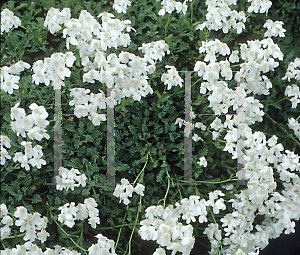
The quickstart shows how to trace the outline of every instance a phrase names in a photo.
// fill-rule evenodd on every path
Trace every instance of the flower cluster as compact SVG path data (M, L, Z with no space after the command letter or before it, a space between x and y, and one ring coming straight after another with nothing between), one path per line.
M182 88L183 79L180 77L175 67L173 66L166 65L166 68L170 68L167 73L163 73L163 75L161 77L161 81L164 82L165 85L168 85L167 90L169 90L173 87L171 86L175 86L179 85Z
M34 146L36 147L32 147L32 143L30 142L23 141L22 140L21 145L25 147L25 155L24 155L20 152L16 152L14 157L13 160L15 162L19 162L21 165L21 167L26 169L26 171L29 171L30 169L29 163L30 164L33 166L36 166L39 170L41 167L41 165L46 165L46 161L41 157L43 156L42 147L39 145Z
M19 18L20 17L14 16L14 13L8 9L3 9L3 11L1 13L1 34L3 34L3 31L8 32L13 26L17 28L20 24L21 26L21 22Z
M260 12L261 13L266 13L267 16L268 11L272 5L272 2L268 0L248 0L248 2L251 2L251 5L249 6L247 11L249 12L249 13L254 11L256 13Z
M274 36L275 37L279 36L281 37L285 37L284 31L285 32L287 31L283 28L283 24L285 24L281 21L275 21L275 22L269 19L268 19L264 25L263 27L269 29L265 32L264 36L266 37L270 37Z
M99 239L98 240L97 244L93 244L88 250L89 251L89 255L97 255L102 254L113 255L117 255L115 252L115 243L114 241L109 239L101 234L94 236Z
M75 98L68 103L72 106L75 105L75 107L74 114L79 118L89 115L88 119L89 118L95 126L99 126L101 122L106 120L106 118L105 114L98 114L97 111L97 107L99 107L99 109L106 109L106 105L107 103L110 108L113 108L113 105L114 101L112 97L106 98L104 92L98 93L97 94L91 93L91 95L87 94L91 91L88 89L79 88L75 88L70 90L70 95L74 97ZM89 105L89 101L91 102Z
M131 6L131 2L128 0L115 0L113 5L113 9L114 9L119 13L126 13L127 7L130 6Z
M143 42L142 47L137 48L140 50L145 54L144 57L144 59L151 63L151 66L149 66L149 72L150 74L154 73L155 69L155 64L154 59L155 61L160 60L160 62L165 55L165 51L168 54L170 54L168 43L167 45L164 40L161 40L159 41L148 43L144 43Z
M53 34L61 29L61 26L59 25L64 24L66 27L67 22L69 22L71 15L70 10L69 8L65 8L61 11L58 9L51 7L48 12L46 18L44 22L44 26L49 28L51 34Z
M94 95L94 99L101 101L101 107L105 100L109 107L121 102L121 98L133 96L134 100L141 101L141 96L145 97L149 93L154 93L147 81L147 73L152 74L155 70L155 64L154 60L161 59L165 50L169 54L168 48L164 41L152 42L150 48L149 45L143 45L142 49L144 53L146 52L144 59L131 53L122 51L118 56L113 53L106 57L105 51L109 48L121 46L126 47L130 44L131 40L128 34L121 32L125 29L129 32L132 28L128 25L132 22L128 20L122 21L118 19L113 19L114 15L105 12L98 15L102 20L102 25L90 14L86 10L82 10L78 19L70 19L68 15L59 13L59 10L53 8L48 14L46 18L47 22L43 25L47 26L58 17L60 17L56 27L52 32L56 32L61 29L59 24L64 24L63 35L67 41L67 47L69 50L69 44L75 45L79 49L79 53L84 70L88 72L83 75L83 81L93 83L97 80L107 84L107 70L114 74L114 83L115 87L111 95L107 95L107 101L103 94L99 95ZM76 102L76 116L88 116L88 109L92 110L89 119L92 120L94 125L100 125L100 120L105 121L103 115L96 113L94 105L81 104ZM38 83L40 78L35 76L32 77ZM57 77L57 84L63 82ZM69 69L64 76L69 77ZM40 72L40 76L43 83L43 76ZM147 66L147 61L152 64Z
M89 224L90 224L92 228L96 228L96 224L100 224L99 211L96 207L97 207L97 205L96 201L92 198L88 198L84 200L84 204L80 203L79 203L76 207L74 202L68 203L58 208L61 212L58 216L58 221L62 222L66 225L71 228L75 225L75 220L85 220L88 216L89 218Z
M55 254L68 255L78 255L82 254L56 244L55 249L47 248L44 252L37 245L33 243L36 239L43 243L45 242L50 235L46 230L48 221L47 217L40 218L42 217L38 212L28 213L26 208L19 205L13 215L16 218L15 225L20 227L20 232L26 232L23 238L26 242L22 245L16 245L16 248L1 250L1 255L24 254L27 252L39 255L51 255ZM73 201L69 207L69 203L59 208L64 212L58 216L59 220L63 220L67 226L71 227L73 226L72 219L85 220L89 215L89 223L94 229L100 222L98 215L99 211L94 207L98 206L93 198L86 198L83 205L79 203L76 208ZM93 244L88 250L90 255L106 254L117 255L115 252L115 244L113 240L110 240L101 234L95 236L98 240L97 244ZM10 217L6 204L1 204L0 209L1 231L1 239L4 239L10 236L11 228L13 225L13 218Z
M227 44L226 43L222 43L220 40L216 39L213 41L202 41L202 45L199 49L199 53L201 53L205 52L206 54L205 58L204 59L205 62L215 63L217 59L216 58L215 54L220 54L223 56L229 55L230 54L230 50ZM199 72L201 72L201 70L199 70L200 66L197 66L202 62L196 63L197 67L195 71L199 71L198 72L199 77L201 74L199 75Z
M288 118L288 127L293 130L296 137L300 140L300 123L295 120L294 118L290 118L289 120Z
M290 62L286 73L282 80L286 80L286 79L290 82L291 79L295 79L299 81L300 79L300 69L299 71L300 63L300 59L298 58L297 58L292 62ZM285 91L285 95L289 97L293 97L289 100L292 102L292 108L296 108L298 103L300 103L300 92L299 87L295 84L290 85L292 86L288 85Z
M189 254L194 245L195 239L193 236L193 227L190 222L196 222L196 217L200 216L198 219L200 223L207 222L207 207L211 206L213 210L214 214L219 214L220 209L225 211L226 207L224 203L224 199L219 199L215 202L214 200L218 198L218 196L224 196L224 192L216 191L209 193L209 200L202 199L198 196L190 196L189 199L185 198L175 204L175 208L171 204L164 209L162 205L156 206L151 206L146 209L146 219L140 222L141 226L139 233L142 239L156 241L159 245L166 246L168 250L172 250L172 255L179 251L183 254ZM189 225L184 225L179 221L181 217Z
M183 3L170 0L162 0L161 2L162 8L158 13L158 15L163 16L164 16L166 12L170 14L176 9L177 13L180 13L182 11L185 16L187 9L187 7L186 2L189 1L191 2L193 0L184 0L184 2ZM161 0L157 0L155 1L159 1Z
M198 122L194 124L193 124L184 120L180 118L177 118L175 122L175 125L178 124L180 129L181 128L183 124L185 127L184 132L186 137L190 137L189 136L192 130L194 130L195 127L200 129L203 131L207 130L206 129L206 127L203 123L199 122ZM194 134L192 138L195 142L198 142L199 140L203 141L203 139L202 138L197 135L199 134ZM193 120L194 118L195 120L196 116L192 110L190 114L190 115Z
M189 130L193 130L193 127L199 128L203 131L207 130L206 129L206 126L202 123L201 122L197 122L197 123L192 125L192 129ZM194 134L192 138L192 140L195 140L193 141L198 142L199 140L203 141L204 140L200 137L199 136L198 134ZM186 121L185 123L187 123ZM195 117L196 119L196 116Z
M7 159L11 159L11 157L8 153L6 149L5 150L4 145L6 148L10 148L11 146L11 140L6 136L1 135L1 139L0 143L1 147L1 165L4 165L7 157Z
M87 178L85 174L80 174L79 170L77 169L71 168L73 169L69 170L63 167L60 167L59 170L59 175L55 176L57 184L56 188L57 190L61 190L66 189L67 191L70 187L71 190L74 190L74 187L77 187L81 185L84 187L86 186L86 180ZM75 181L79 182L75 184Z
M264 112L259 109L263 107L254 97L245 98L246 94L268 94L272 84L267 77L260 75L279 66L275 59L283 60L283 55L278 46L270 38L263 40L250 41L240 46L240 53L234 50L231 54L228 46L218 40L203 43L198 53L205 53L204 62L196 62L195 70L206 81L201 84L200 93L205 94L207 89L213 93L207 98L216 114L227 113L230 106L235 110L239 104L245 117L243 132L245 140L244 161L245 178L249 181L247 185L248 189L237 192L229 202L235 210L220 219L220 226L213 216L226 208L223 198L217 198L225 194L217 190L209 192L209 200L202 199L198 196L191 196L165 208L160 205L146 208L146 220L141 221L140 236L145 240L152 240L172 251L172 255L180 252L186 255L190 254L195 242L191 222L196 222L198 217L199 223L208 222L207 212L211 213L215 222L208 225L204 232L211 242L211 255L223 247L222 252L226 254L247 254L254 255L257 248L264 249L269 239L278 237L283 231L287 234L295 232L293 219L300 220L299 183L300 157L285 149L286 155L281 153L284 149L274 136L267 140L262 132L253 133L249 125L262 120ZM145 54L144 58L122 51L118 56L113 53L107 56L105 52L109 48L121 46L126 47L131 43L129 35L122 32L126 27L128 33L131 29L129 20L123 21L113 19L114 15L105 12L100 14L102 21L101 25L85 10L81 11L79 19L71 19L70 9L65 8L61 11L52 7L47 15L44 25L48 27L52 34L60 30L62 23L65 27L63 34L69 48L70 44L78 47L85 73L82 81L93 83L97 80L106 84L109 89L115 83L115 88L110 96L105 97L104 93L87 95L91 90L79 88L72 89L71 94L74 98L69 105L75 105L76 116L86 116L90 113L90 118L95 126L106 120L104 114L97 114L97 107L104 109L108 106L112 108L121 98L132 96L135 100L154 92L148 83L146 73L154 73L157 60L170 53L167 44L163 41L153 42L140 48ZM48 218L41 218L39 213L28 214L26 208L21 205L13 215L18 219L15 223L24 234L25 245L19 245L11 250L6 248L1 254L20 254L25 252L37 254L81 254L56 245L55 250L47 248L45 252L32 243L36 238L44 243L49 235L46 230ZM232 26L240 34L245 27L246 18L244 13L230 10L229 5L236 4L236 0L207 0L208 10L206 22L196 28L222 29L225 34ZM36 62L33 67L35 73L32 78L36 84L44 83L48 86L52 80L55 88L60 88L65 77L70 77L71 72L65 65L71 67L76 59L71 51L65 54L57 53L48 58ZM49 123L46 119L48 114L42 106L31 104L32 115L26 116L24 109L18 108L19 103L12 108L11 118L17 120L10 125L17 134L26 137L25 130L31 139L40 140L44 137L49 138L44 129ZM87 198L82 205L71 202L59 207L58 220L71 228L75 225L75 220L86 220L89 216L89 223L93 229L100 223L99 212L94 198ZM225 150L232 154L232 159L237 158L238 152L236 142L240 131L232 126L237 124L237 118L227 114L224 124L217 117L212 124L214 141L227 127ZM38 145L32 148L31 142L22 141L26 156L19 152L15 154L14 161L18 161L29 171L28 159L33 156L29 163L38 168L47 162L42 159L42 147ZM67 189L80 185L85 186L86 176L75 169L60 168L61 176L56 177L59 183L57 190L63 190L65 181ZM31 66L21 61L12 66L1 68L1 87L5 92L12 93L19 79L9 76ZM134 191L143 197L145 187L138 183L134 189L127 179L121 179L121 184L117 185L113 195L127 206ZM107 254L115 254L114 242L99 234L97 244L93 244L88 250L90 255ZM9 215L6 205L1 204L1 239L10 236L13 220ZM235 80L242 83L244 87L231 90L225 81L219 81L219 74L227 81L233 78L230 62L237 63L240 59L244 60L235 76ZM162 79L170 90L173 85L181 85L182 81L175 68L171 67L168 73L163 75ZM159 14L170 13L175 9L186 14L186 0L183 4L172 1L162 1L163 8ZM252 3L247 12L267 12L272 3L267 0L247 0ZM265 36L285 35L281 23L268 21L265 26L269 29ZM201 122L193 124L178 118L174 124L185 125L185 132L188 137L194 127L207 129ZM300 71L294 69L300 66L300 60L291 63L284 79L300 78ZM1 164L10 157L4 147L10 148L10 139L6 136L1 136ZM298 103L299 89L297 85L287 86L286 96L296 95L292 107ZM282 194L275 191L276 185L273 169L277 170L284 187ZM130 1L115 1L114 8L119 12L125 12ZM289 121L289 127L299 134L299 123L292 117ZM228 60L217 62L216 53L223 56L230 55ZM262 224L253 224L256 215L263 215ZM199 165L208 166L204 156L199 158ZM165 254L165 250L159 247L153 255ZM1 25L1 31L9 31L8 24ZM113 81L107 76L108 72L115 74ZM198 141L203 139L195 134L193 140ZM5 16L11 17L11 12L6 9ZM195 119L195 114L191 111L191 118ZM185 221L187 225L181 224L180 220Z
M226 215L222 220L224 229L226 233L225 236L232 235L223 240L223 245L229 245L227 252L238 246L242 248L245 253L240 254L247 254L247 251L254 251L256 246L262 249L267 246L269 238L277 238L286 227L285 233L294 232L295 223L290 220L294 219L298 220L300 217L298 209L300 205L298 201L291 199L295 196L299 196L299 176L287 170L293 171L298 170L300 166L299 161L300 157L291 152L286 150L287 155L281 154L284 149L281 144L276 144L277 137L273 136L268 141L262 132L256 132L252 134L250 127L245 126L245 146L249 148L245 150L245 178L249 180L247 189L236 195L236 199L229 200L236 212ZM281 195L275 191L276 185L273 175L273 169L267 165L273 164L280 173L280 177L288 191L283 191ZM259 215L265 215L263 223L254 227L259 231L252 234L250 231L254 229L253 223L257 209ZM227 141L227 147L232 146L231 154L235 156L231 158L236 158L237 151L232 150L235 146L229 138L229 136L224 136ZM288 182L293 181L293 185ZM270 194L273 197L269 198Z
M47 247L45 252L43 252L41 248L29 241L28 241L21 245L16 245L16 248L11 248L13 249L5 248L7 249L1 251L1 255L29 254L44 255L54 255L52 254L59 255L71 255L69 254L76 255L81 255L81 253L79 253L75 250L71 250L65 247L61 247L60 245L56 245L54 249L48 248Z
M121 185L119 184L117 184L115 189L113 195L120 198L119 204L120 203L123 201L124 204L127 205L131 202L130 201L128 198L128 197L132 197L132 193L135 192L140 195L144 197L144 193L143 193L145 189L144 185L140 184L137 184L135 188L131 185L127 179L123 178L122 180L121 178Z
M212 0L206 0L207 10L206 21L198 25L196 29L202 30L206 27L210 30L214 30L216 31L222 29L223 33L228 33L231 28L236 29L239 35L245 27L246 17L244 11L238 12L235 10L232 11L229 6L233 4L236 5L236 0L227 0L223 1L219 0L218 1Z
M207 64L201 61L199 61L195 64L194 71L198 71L198 76L203 76L203 79L207 81L201 84L200 93L206 93L206 89L214 92L208 97L211 106L216 114L227 113L228 109L231 105L236 109L237 107L237 100L236 96L238 91L238 87L235 91L228 88L228 84L224 81L219 81L219 72L221 72L221 76L228 80L232 80L232 71L230 67L230 63L226 60L224 61L216 62L215 51L224 55L230 54L225 44L221 44L219 40L208 42L202 42L202 47L198 48L200 53L205 52L207 53L204 60L212 63ZM246 61L240 65L241 67L240 71L236 71L235 80L242 83L247 94L251 93L268 95L272 84L268 78L264 75L261 76L261 72L265 73L275 68L280 64L271 57L281 60L283 59L283 55L278 46L274 44L273 39L269 38L261 41L257 40L253 41L248 41L247 44L241 44L241 59ZM245 122L249 125L255 123L255 121L262 121L262 117L265 112L258 110L264 106L253 98L243 98L243 110L246 114L246 118ZM229 59L233 62L239 61L239 59L236 52L231 54ZM224 49L222 53L220 47Z
M300 216L297 211L300 205L298 201L292 199L300 193L297 187L299 176L291 172L299 169L299 157L286 149L287 156L280 153L283 149L282 144L276 144L278 138L274 136L267 141L263 133L259 132L252 134L250 125L262 120L264 112L259 109L263 107L254 97L245 97L251 93L268 95L272 84L267 77L261 74L273 70L280 64L273 59L283 60L283 54L271 38L260 41L249 41L245 44L241 44L240 52L232 52L229 58L230 63L237 63L240 58L245 61L240 65L241 69L235 74L235 80L243 85L234 91L229 89L226 82L217 80L221 69L221 76L227 80L232 80L232 71L228 61L216 62L215 51L220 48L221 43L217 40L209 42L203 42L199 52L206 53L204 61L211 63L207 64L200 61L196 63L195 71L207 81L201 84L200 93L206 94L206 89L214 92L208 98L215 113L227 113L230 104L235 111L240 104L239 112L243 112L243 135L246 139L244 143L248 149L243 153L245 176L249 181L247 190L235 195L236 199L229 200L236 211L222 218L225 239L221 234L218 224L210 224L204 233L208 235L211 242L211 254L218 250L221 241L224 253L253 254L257 248L262 249L266 247L270 238L277 238L285 228L285 233L293 233L295 224L292 219L298 220ZM232 120L231 115L227 115L224 125L218 117L210 125L213 129L213 141L228 127L230 129L225 136L226 144L224 150L232 154L232 159L239 157L236 143L239 130L233 126L238 124L236 115ZM271 164L279 171L280 177L288 191L284 191L280 194L275 192L276 184L274 180L272 167L267 165ZM289 65L289 69L284 79L288 78L288 81L295 76L299 77L299 73L296 69L299 65L299 59ZM286 95L296 95L296 101L300 89L294 85L287 87ZM259 215L264 215L264 220L262 224L253 226L257 210ZM178 118L175 123L184 124L192 132L194 125ZM290 119L289 126L294 129L299 129L295 119ZM289 211L284 210L288 204ZM225 56L231 53L224 51ZM255 229L256 233L250 233ZM225 103L222 107L221 101ZM270 194L274 197L269 198Z
M240 254L254 254L255 248L263 249L268 243L268 238L277 238L284 229L286 234L294 232L295 223L290 220L294 219L298 220L300 216L297 208L300 206L299 202L292 199L299 194L299 188L296 187L299 182L299 176L289 171L288 168L292 171L300 169L300 157L291 152L286 149L287 156L279 152L285 149L281 144L276 144L277 137L273 135L267 142L263 133L259 132L252 134L251 129L245 123L245 145L249 148L245 152L244 159L245 161L246 179L249 179L248 189L236 195L236 199L229 200L237 211L227 215L221 219L222 225L225 231L225 238L220 237L220 232L217 224L210 224L204 233L207 234L211 242L211 255L219 246L220 240L223 240L223 249L225 253L234 250ZM225 123L222 125L221 120L217 117L210 127L221 132L228 126L230 129L224 138L227 142L224 151L227 151L233 155L233 159L237 158L237 152L235 143L237 139L237 129L232 127L236 124L236 118L231 120L231 116L227 114ZM284 191L280 194L274 190L276 186L273 175L273 169L267 165L272 163L280 173L280 177L288 191ZM265 215L265 219L261 225L256 225L255 228L258 232L254 233L249 232L254 229L253 223L257 209L260 215ZM295 120L290 121L292 127L296 126ZM289 211L283 210L283 208L289 208ZM270 193L273 197L268 199ZM292 179L293 185L289 184ZM214 234L219 233L215 238ZM266 144L271 147L268 149Z
M21 136L26 137L26 131L28 137L32 140L34 139L40 141L45 137L46 139L50 138L45 129L49 123L46 119L48 116L48 114L43 106L38 106L37 104L33 103L28 107L32 110L32 114L26 116L24 108L18 108L19 102L11 109L11 119L16 121L11 121L11 127L14 132L19 136L21 133ZM40 158L43 156L42 148L40 145L36 145L33 149L32 142L23 141L21 144L25 147L25 156L20 152L15 153L15 157L13 159L14 162L18 161L22 165L20 166L24 168L28 171L30 168L28 164L35 166L39 169L41 166L46 164L46 161ZM5 138L5 135L2 142L2 136L1 139L1 165L5 164L5 158L11 158L6 151L2 145L4 141L7 148L10 148L10 140Z
M19 219L15 221L15 225L20 227L20 232L27 232L23 238L25 241L30 240L31 243L36 239L40 240L42 244L45 242L48 236L50 236L48 232L46 231L48 219L45 217L41 218L40 213L36 212L32 214L27 212L27 208L20 206L15 209L14 217ZM8 214L7 206L5 204L1 204L1 224L5 225L1 229L1 239L4 239L10 236L11 231L10 227L14 225L13 220ZM37 231L41 231L38 234ZM2 250L1 253L2 255Z
M45 58L43 62L43 60L39 60L35 62L32 68L34 72L32 79L37 86L40 83L45 83L48 87L52 80L52 84L55 89L60 89L64 84L63 80L71 75L71 71L65 66L72 67L74 62L76 59L73 52L68 52L64 54L62 53L56 53L52 54L50 58Z
M261 78L261 72L266 73L270 71L274 71L274 68L278 67L279 63L273 59L283 60L283 54L277 44L275 44L271 38L263 39L264 40L247 41L247 44L241 44L240 49L241 57L245 62L241 64L241 70L236 74L235 79L240 82L240 78L244 77L246 81L245 87L247 94L251 93L268 95L269 93L268 89L273 87L268 78L264 74Z
M8 94L13 94L13 89L19 89L19 86L17 85L18 81L19 83L20 77L15 75L10 75L13 74L18 74L24 71L25 68L28 69L30 68L30 64L26 63L21 60L15 64L10 66L11 67L4 66L0 68L1 70L1 89L5 92L10 93Z

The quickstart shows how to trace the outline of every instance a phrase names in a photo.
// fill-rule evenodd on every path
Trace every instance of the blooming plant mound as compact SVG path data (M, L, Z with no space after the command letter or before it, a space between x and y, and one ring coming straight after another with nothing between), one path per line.
M1 132L1 180L5 183L1 200L1 255L24 254L87 254L91 255L110 254L141 254L145 248L140 248L146 240L156 244L151 254L189 255L198 250L199 238L204 235L208 244L206 254L239 254L256 255L268 245L270 239L295 232L295 220L300 220L300 156L293 151L300 149L300 116L291 115L283 125L292 130L280 127L288 136L292 150L285 149L279 136L258 129L266 118L277 124L267 112L276 87L270 77L278 70L285 57L275 37L285 38L284 22L266 19L273 2L266 1L206 0L202 20L195 19L193 8L202 1L195 0L173 1L150 1L145 7L149 17L160 25L161 32L149 20L139 24L140 16L130 16L134 11L138 12L140 7L126 0L117 0L111 3L113 11L103 11L96 17L87 10L81 8L77 19L69 7L59 8L51 7L35 25L51 33L47 35L55 42L64 42L56 50L43 48L49 55L34 60L18 51L14 34L26 36L19 31L32 29L33 24L16 16L6 7L1 12L1 39L4 43L2 63L14 55L10 66L1 64L1 97L3 124ZM291 102L290 113L295 113L300 101L300 59L296 55L279 81L284 85L286 98ZM233 44L228 37L247 33L251 15L264 15L265 22L261 27L260 37ZM191 46L185 42L176 50L175 33L198 43L195 56L189 59L184 71L178 67L180 60L175 55ZM150 42L141 43L132 36L139 35L148 26ZM102 143L112 130L117 153L109 153L110 142ZM114 171L113 175L120 183L107 181L112 158ZM177 95L185 95L185 109L180 108ZM113 126L111 112L120 113ZM72 109L72 114L62 113L62 109ZM182 25L174 25L176 14ZM192 97L198 98L193 104L187 100ZM42 45L44 38L40 37L36 41ZM191 73L196 81L191 87ZM28 9L33 16L33 3ZM61 116L69 116L67 124ZM27 115L27 104L32 112ZM225 152L218 160L220 150ZM134 159L139 152L142 157ZM123 18L127 14L132 20ZM202 117L208 112L209 118Z

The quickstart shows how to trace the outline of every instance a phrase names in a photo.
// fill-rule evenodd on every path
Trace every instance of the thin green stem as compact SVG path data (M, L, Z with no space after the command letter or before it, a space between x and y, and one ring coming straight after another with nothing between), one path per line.
M144 172L146 165L147 165L150 152L151 151L148 151L146 159L146 161L143 168L138 175L132 185L134 186L134 185L138 179L140 175Z
M281 101L288 99L290 98L287 96L283 98L278 101L275 102L268 105L274 105Z
M163 207L165 208L166 199L169 191L170 185L170 178L168 175L168 183L167 190L164 197L164 202Z
M193 8L194 0L193 0L190 6L191 10L191 14L190 25L190 31L192 35L193 33Z
M212 91L209 92L200 97L198 97L198 99L194 102L191 104L195 104L204 97L208 96L206 95L210 95L214 92Z
M131 255L131 242L133 234L135 229L135 224L134 227L133 227L129 242L128 246L129 252L128 250L128 255ZM138 209L136 218L135 222L136 224L139 216L139 211ZM140 194L140 198L139 205L141 205L142 196Z
M15 235L13 236L6 237L3 239L9 239L13 238L24 237L26 233L22 233L22 234Z
M128 226L137 225L134 223L130 223L128 224L117 225L113 227L102 227L96 229L99 230L101 229L102 230L112 229L122 227L120 228Z
M209 208L210 211L215 224L218 225L214 216L214 213L212 211L210 205ZM221 245L222 254L224 254L224 252L222 246L221 240L219 240L218 242L219 244L219 248ZM220 227L223 229L221 226Z
M253 14L253 10L251 13L250 12L246 18L246 20Z
M83 236L83 225L82 223L81 234L77 242L78 245L80 241Z
M300 146L300 144L288 131L279 125L276 121L271 118L269 114L265 113L265 114L272 122L278 126L280 126L278 127L282 130Z
M202 181L195 181L193 179L194 182L199 183L216 184L218 184L227 182L239 180L234 178L234 179L229 178L231 179L229 179L217 182ZM185 181L179 180L182 182L187 182Z
M169 24L170 18L170 14L171 16L170 12L168 15L167 25L166 23L165 30L165 40L166 42L167 29Z
M158 203L162 200L164 201L163 207L165 208L166 199L169 191L170 185L170 180L171 178L168 172L167 168L165 168L168 180L168 183L167 190L163 199L159 200ZM173 184L173 181L172 182Z
M179 186L180 185L176 185L178 189L181 200L183 199ZM178 184L178 179L176 174L174 170L173 168L173 170L175 175L176 181Z
M197 242L204 246L208 248L212 248L211 247L203 243L196 239L196 243ZM203 237L208 237L206 235Z
M121 227L118 234L117 240L115 245L115 249L116 251L117 247L119 240L123 225L124 226L125 226L124 223L126 218L127 212L126 210L123 220L122 225L118 225L120 226L121 226ZM128 225L130 224L125 224ZM115 227L117 227L116 225ZM112 228L114 228L113 226Z

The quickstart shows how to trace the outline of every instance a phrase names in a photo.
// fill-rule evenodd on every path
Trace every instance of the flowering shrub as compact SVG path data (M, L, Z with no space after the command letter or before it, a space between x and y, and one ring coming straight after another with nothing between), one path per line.
M205 254L257 254L267 246L270 239L294 232L295 220L299 220L299 172L300 126L297 108L300 101L299 83L300 75L300 61L297 55L284 62L285 55L277 42L287 34L282 21L273 21L266 16L271 12L272 1L238 1L233 0L211 1L160 1L143 2L116 1L109 6L88 2L84 7L77 5L50 7L46 11L36 2L15 7L10 0L1 13L1 57L1 112L3 127L1 131L1 178L4 183L1 189L1 254L151 254L192 254L201 250ZM110 144L106 138L114 129L115 145L114 157L108 153ZM275 120L273 107L284 111L281 125ZM111 157L114 162L113 180L121 183L112 183L108 180ZM262 25L255 28L250 16L264 19ZM187 140L193 145L191 159L186 158ZM186 162L192 163L191 177L186 180ZM189 97L189 88L193 101L190 106L181 102ZM115 115L115 126L108 126L112 110ZM284 72L280 69L280 61L289 65ZM293 105L280 104L287 98ZM26 116L27 104L32 113ZM242 179L247 182L242 184L236 183ZM286 96L279 100L277 94ZM237 164L242 166L237 173ZM153 246L146 248L149 241ZM249 30L256 36L249 36ZM24 153L18 150L25 147ZM242 35L248 35L245 41Z

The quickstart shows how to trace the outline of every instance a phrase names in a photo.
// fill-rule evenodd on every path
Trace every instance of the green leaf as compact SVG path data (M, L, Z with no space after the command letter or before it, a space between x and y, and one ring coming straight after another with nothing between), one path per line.
M59 197L56 197L55 200L55 205L61 205L61 201Z
M163 174L165 173L165 169L161 169L156 178L156 182L160 183L162 179Z
M90 194L89 189L83 189L82 194L83 196L88 195Z
M23 179L27 176L26 175L23 171L19 171L17 177L17 179Z
M37 203L43 200L42 199L40 196L40 195L36 194L33 196L32 203Z

